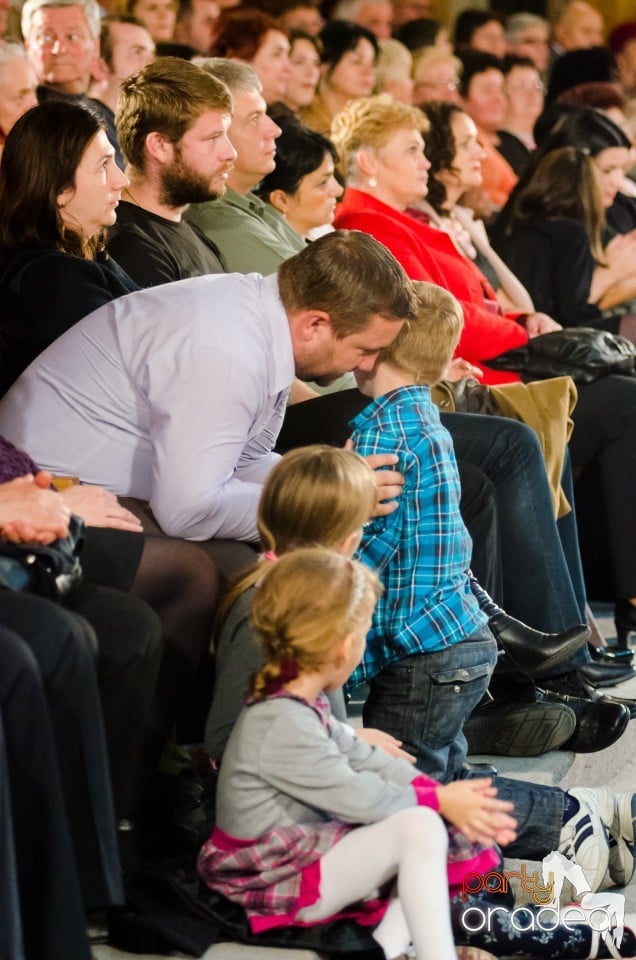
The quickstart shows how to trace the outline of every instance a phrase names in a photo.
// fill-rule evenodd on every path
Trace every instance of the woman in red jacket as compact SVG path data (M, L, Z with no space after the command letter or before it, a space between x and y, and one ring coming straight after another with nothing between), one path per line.
M334 119L331 133L349 182L335 220L335 227L368 231L391 250L413 279L431 281L449 290L462 302L465 324L457 355L485 369L484 382L499 383L519 377L487 369L488 360L534 336L560 328L558 324L544 314L518 314L501 311L491 286L476 266L460 252L448 234L429 225L412 206L426 197L429 163L423 152L427 121L419 110L399 104L385 94L352 102ZM603 521L594 532L603 540L604 583L595 590L596 595L617 600L616 616L619 633L624 640L630 631L636 631L636 555L633 549L636 515L636 378L609 376L579 387L579 398L575 413L575 427L569 446L575 477L585 472L593 481L592 514Z

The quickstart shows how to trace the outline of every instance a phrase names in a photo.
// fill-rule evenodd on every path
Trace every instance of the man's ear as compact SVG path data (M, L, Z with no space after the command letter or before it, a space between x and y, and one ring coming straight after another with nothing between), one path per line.
M146 137L145 142L145 146L149 157L162 164L172 162L174 155L174 145L160 133L156 131L151 131Z
M309 344L323 338L326 335L331 336L333 332L332 329L330 316L327 312L309 308L296 313L293 319L293 324L295 331L302 343Z
M94 81L98 83L103 83L107 80L110 73L108 66L102 57L97 57L93 62L91 66L91 76Z
M277 189L269 193L268 202L284 216L289 208L289 197L283 190Z

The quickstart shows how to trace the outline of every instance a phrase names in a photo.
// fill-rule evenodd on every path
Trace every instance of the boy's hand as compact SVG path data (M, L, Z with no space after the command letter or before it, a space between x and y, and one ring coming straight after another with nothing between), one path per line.
M400 472L383 468L394 466L398 461L396 454L376 454L363 457L374 471L378 490L378 498L376 507L371 517L385 516L393 512L399 506L395 501L401 494L404 481L403 476ZM352 440L348 439L345 444L345 449L353 452L354 448Z
M479 842L489 847L496 843L503 846L516 839L516 821L508 813L513 810L513 803L496 799L497 790L489 778L457 781L438 787L439 811L442 816L455 826L472 842Z

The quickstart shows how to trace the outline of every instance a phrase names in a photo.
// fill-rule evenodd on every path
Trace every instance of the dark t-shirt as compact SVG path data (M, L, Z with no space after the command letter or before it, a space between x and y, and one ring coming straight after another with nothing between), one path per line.
M148 287L192 277L226 272L217 247L197 228L186 221L175 222L159 216L129 202L121 201L117 210L117 222L111 231L108 244L109 252L141 287Z

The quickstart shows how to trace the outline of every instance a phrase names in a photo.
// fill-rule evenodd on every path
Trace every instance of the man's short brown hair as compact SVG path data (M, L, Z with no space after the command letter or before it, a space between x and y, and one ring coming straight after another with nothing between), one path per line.
M278 270L279 292L285 310L293 312L306 309L315 309L328 313L334 335L340 339L366 328L373 317L378 315L390 320L408 320L415 316L415 299L413 286L400 264L386 247L369 235L358 231L343 230L330 233L312 243L299 253L281 264Z
M198 118L207 110L216 110L231 114L233 110L233 99L227 87L218 79L194 64L176 57L162 57L152 62L121 84L116 113L116 124L119 142L127 162L135 169L143 171L145 167L145 141L149 133L157 132L173 143L177 143Z
M434 284L421 281L412 283L416 298L416 317L405 324L391 344L381 350L378 357L378 363L387 362L413 377L414 383L432 386L442 379L455 351L463 325L463 314L462 307L454 296L444 289Z

